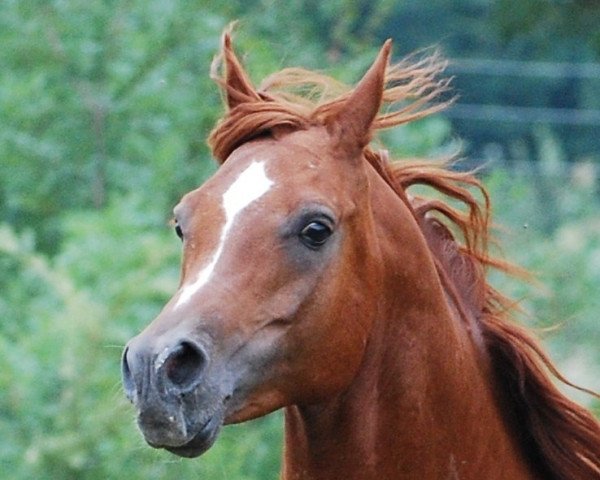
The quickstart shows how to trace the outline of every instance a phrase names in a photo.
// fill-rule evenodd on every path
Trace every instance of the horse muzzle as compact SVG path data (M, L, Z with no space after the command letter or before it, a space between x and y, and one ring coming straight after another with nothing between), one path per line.
M197 342L188 338L171 341L163 339L154 343L149 343L147 339L138 336L131 341L125 349L122 359L122 371L123 383L126 395L136 408L138 413L137 422L147 443L154 448L164 448L180 456L193 457L200 455L212 445L223 423L225 404L230 396L219 382L210 380L220 377L213 372L207 349Z

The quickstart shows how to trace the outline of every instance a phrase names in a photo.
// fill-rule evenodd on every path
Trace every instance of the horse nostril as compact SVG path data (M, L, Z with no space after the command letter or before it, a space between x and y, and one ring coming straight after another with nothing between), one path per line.
M126 395L129 400L133 402L135 387L135 385L132 373L129 364L127 357L130 348L126 347L122 355L122 363L121 367L123 384Z
M196 386L200 379L201 374L206 364L206 356L201 348L194 343L187 341L183 341L172 350L165 361L164 366L165 375L169 381L183 393L192 389Z

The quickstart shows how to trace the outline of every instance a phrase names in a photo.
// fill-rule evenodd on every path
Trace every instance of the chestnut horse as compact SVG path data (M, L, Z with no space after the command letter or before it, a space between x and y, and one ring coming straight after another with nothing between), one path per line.
M156 319L125 348L122 367L125 391L137 409L139 426L148 444L187 457L199 456L212 445L223 425L246 421L285 407L284 479L377 480L420 479L600 479L600 424L590 413L561 394L550 378L561 378L531 335L511 321L511 303L486 282L487 268L512 269L487 255L489 201L484 188L473 176L419 161L389 162L386 152L370 146L373 132L425 116L445 106L430 103L448 84L435 78L442 67L436 59L388 66L391 44L386 42L372 66L355 88L344 90L326 76L297 69L282 70L256 89L233 52L228 32L213 73L224 92L228 110L208 139L221 167L202 187L185 195L174 211L176 231L183 241L181 286ZM405 192L413 185L427 185L440 193L435 199L411 197Z

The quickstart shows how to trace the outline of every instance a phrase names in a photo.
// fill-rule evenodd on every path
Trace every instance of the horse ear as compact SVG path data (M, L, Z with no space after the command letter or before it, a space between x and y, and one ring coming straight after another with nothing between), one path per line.
M226 31L223 35L222 40L222 53L219 60L217 58L213 66L213 75L225 90L227 106L232 109L242 103L260 101L261 98L253 86L248 76L237 57L232 47L231 36L230 31ZM223 62L225 71L224 79L219 77L214 73L218 65L220 59Z
M369 142L371 138L371 127L381 105L385 81L385 74L391 51L392 42L390 38L384 44L374 62L337 113L333 119L333 130L337 135L341 145L354 152L357 150L361 151Z

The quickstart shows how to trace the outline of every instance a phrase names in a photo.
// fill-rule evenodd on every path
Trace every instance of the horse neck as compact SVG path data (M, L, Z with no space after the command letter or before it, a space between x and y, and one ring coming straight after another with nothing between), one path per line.
M285 480L300 479L425 479L482 478L512 479L533 478L517 445L509 431L493 386L488 360L477 331L466 327L466 322L443 283L420 229L403 201L382 181L373 178L373 205L386 273L377 313L368 341L362 365L353 382L344 393L321 405L287 407L286 412L284 475Z

